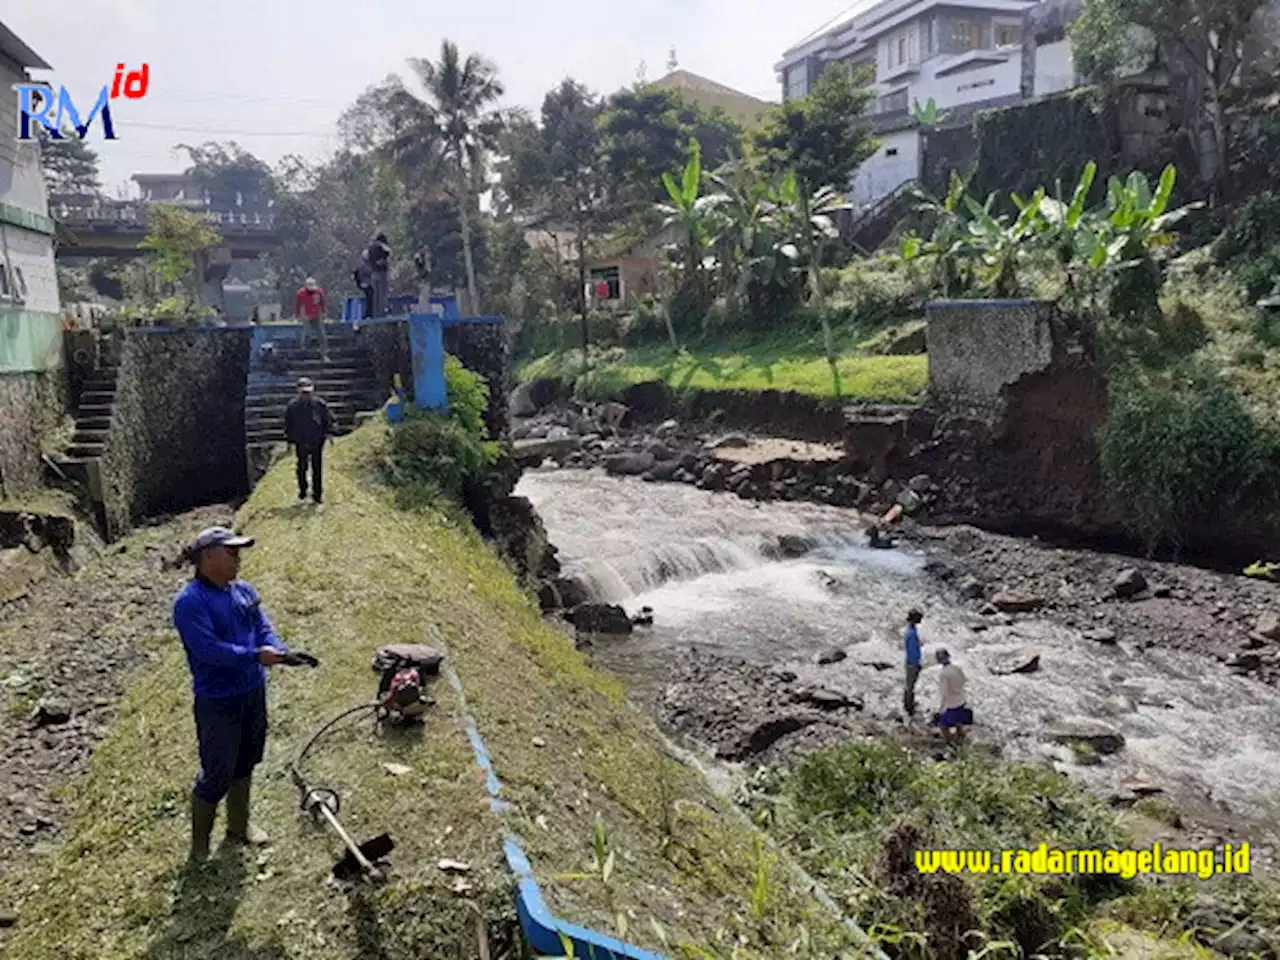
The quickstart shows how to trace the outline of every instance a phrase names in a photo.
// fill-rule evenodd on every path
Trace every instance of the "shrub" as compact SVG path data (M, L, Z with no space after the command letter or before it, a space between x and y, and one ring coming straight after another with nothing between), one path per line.
M1248 297L1253 302L1272 293L1280 272L1280 194L1265 192L1252 197L1240 206L1226 229L1214 244L1213 251L1216 260L1233 271L1245 286Z
M498 452L492 445L484 443L478 435L466 429L458 419L431 411L409 408L404 420L391 431L383 464L385 481L396 489L401 506L420 506L432 503L441 496L457 500L462 497L467 485L479 480Z
M1152 552L1165 541L1177 547L1191 526L1220 520L1250 497L1271 497L1279 445L1273 429L1258 422L1231 387L1219 375L1206 368L1194 368L1180 375L1157 379L1128 368L1112 380L1109 417L1099 436L1102 474L1106 492L1131 529L1143 538Z
M489 405L490 395L488 383L483 376L467 369L453 355L446 355L445 364L446 393L451 417L478 440L488 440L484 417Z

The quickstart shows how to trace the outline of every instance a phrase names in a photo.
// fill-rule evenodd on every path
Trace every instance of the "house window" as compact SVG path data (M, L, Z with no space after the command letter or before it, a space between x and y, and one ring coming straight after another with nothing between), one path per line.
M892 157L898 155L898 148L886 148L885 153L885 157Z
M996 45L997 47L1020 45L1022 38L1022 33L1020 25L1004 24L997 24L995 28Z
M897 39L898 63L903 65L907 60L907 39L904 35Z
M12 292L10 282L10 278L7 264L0 263L0 299L12 299Z
M785 85L785 91L786 99L800 99L808 95L808 68L807 63L800 63L787 69L785 73L786 80Z
M590 273L591 277L591 285L594 290L600 283L605 283L608 288L608 296L604 299L611 300L621 300L621 292L620 271L618 267L603 268L592 269Z
M934 52L934 40L935 20L929 19L923 25L924 40L923 41L925 55L930 57Z
M956 21L951 24L950 40L952 48L962 51L982 48L982 25L976 22L966 21Z

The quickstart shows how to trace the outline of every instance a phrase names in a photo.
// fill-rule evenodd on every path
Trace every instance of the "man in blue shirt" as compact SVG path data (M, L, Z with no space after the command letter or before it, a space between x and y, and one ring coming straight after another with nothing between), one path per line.
M917 628L922 621L922 613L917 609L911 609L907 615L907 625L904 635L905 663L905 683L903 699L904 714L908 718L913 717L916 711L915 688L922 668L921 649Z
M194 708L201 770L193 788L191 860L206 859L218 803L226 797L227 840L234 843L265 844L267 836L248 822L252 770L263 758L267 732L266 667L281 663L287 650L261 607L259 596L252 586L238 579L241 549L254 545L254 540L217 526L200 532L186 552L195 566L195 574L175 599L173 619L186 653L193 680Z

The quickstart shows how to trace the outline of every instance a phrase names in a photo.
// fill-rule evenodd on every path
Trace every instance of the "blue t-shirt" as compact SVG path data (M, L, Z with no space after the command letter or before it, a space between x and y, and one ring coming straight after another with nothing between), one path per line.
M175 600L173 620L184 646L192 675L194 693L197 697L216 698L235 696L251 692L266 684L266 669L258 660L258 648L272 646L283 652L288 652L261 607L259 595L249 583L237 580L224 589L198 577L188 582Z
M909 665L921 665L921 648L917 630L914 624L907 626L904 636L905 650L905 662Z

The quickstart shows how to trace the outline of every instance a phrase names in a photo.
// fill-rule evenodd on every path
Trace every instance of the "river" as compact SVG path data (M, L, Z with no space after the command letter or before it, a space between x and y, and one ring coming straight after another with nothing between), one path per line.
M863 696L868 716L892 717L900 703L901 628L905 610L918 605L926 614L921 633L929 663L931 650L945 644L969 678L969 701L976 714L976 738L999 743L1009 758L1056 757L1060 767L1105 795L1136 778L1163 788L1183 809L1217 813L1219 822L1247 824L1269 839L1280 809L1280 692L1197 654L1098 643L1048 618L1020 617L975 633L976 616L949 596L925 570L927 556L918 549L873 550L863 546L862 518L852 511L798 503L757 503L681 485L609 477L598 471L540 470L526 473L517 491L535 504L568 575L582 577L597 600L622 604L631 614L652 607L654 628L595 645L596 662L623 678L637 701L651 701L678 673L679 657L691 647L794 671L800 680ZM1065 720L1101 720L1125 736L1125 749L1094 766L1079 765L1046 740L1046 729ZM799 559L772 559L766 546L786 534L804 537L816 547ZM992 671L1029 646L1040 652L1040 669L1030 674L1002 675ZM937 666L932 665L922 675L917 694L926 710L935 704ZM838 665L816 666L815 655L833 647L846 648L850 657Z

